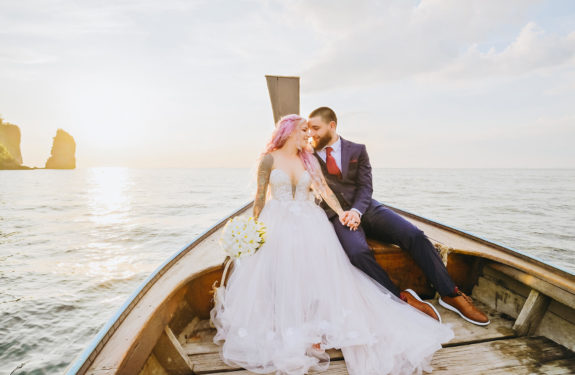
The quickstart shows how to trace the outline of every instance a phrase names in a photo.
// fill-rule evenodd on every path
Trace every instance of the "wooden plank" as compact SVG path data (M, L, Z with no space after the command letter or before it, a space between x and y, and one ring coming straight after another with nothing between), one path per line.
M532 289L515 323L513 329L518 336L533 335L548 307L550 302L550 298L534 289Z
M202 374L211 373L215 371L235 371L242 370L242 368L238 366L230 366L223 362L220 356L219 352L215 353L211 353L196 355L191 355L190 358L191 361L194 365L194 374ZM330 349L326 352L330 355L330 359L334 361L340 360L344 359L341 350Z
M573 351L575 351L575 325L552 312L548 309L547 313L543 317L535 333L537 335L544 336L564 346Z
M219 351L220 346L212 342L187 342L182 345L183 350L188 356L192 356L200 354L215 353Z
M503 264L493 264L491 267L534 289L535 289L557 301L575 310L575 294L566 288L565 289L559 286L552 284L533 275ZM572 277L571 284L575 284L574 277Z
M479 326L469 323L462 319L455 313L440 307L438 309L442 317L444 324L451 326L455 334L455 338L444 346L450 346L461 345L483 341L514 337L515 334L512 328L513 324L513 320L503 314L499 313L480 302L475 301L477 307L481 309L487 313L492 323L487 326ZM239 367L229 367L222 361L219 355L219 345L213 344L212 340L216 330L212 330L211 334L203 337L202 341L194 342L190 342L183 345L184 351L190 356L190 360L195 364L194 371L197 373L204 373L216 370L239 370ZM327 351L332 360L343 359L341 350L332 349ZM436 300L431 301L435 306L439 306Z
M161 365L169 374L180 375L188 375L193 374L193 364L185 352L172 331L167 325L162 334L158 340L153 350L153 353Z
M482 271L482 276L488 279L497 283L497 284L510 290L522 297L527 298L532 288L529 287L493 268L490 266L494 263L490 263L485 266Z
M433 374L490 374L496 370L520 366L540 366L548 362L572 357L573 353L561 346L545 338L522 337L447 348L439 351L432 360Z
M556 301L551 301L550 306L549 304L548 311L549 311L564 319L574 325L575 325L575 309L572 309L567 306L560 303Z
M473 290L472 295L475 301L479 301L493 309L509 316L513 318L517 318L525 302L526 298L503 286L496 282L484 277L480 277L477 284Z
M429 301L434 304L441 315L443 324L450 325L454 332L454 338L443 346L452 346L491 340L514 337L515 333L512 328L513 324L513 319L491 308L479 301L473 301L476 306L487 314L491 322L488 326L479 326L468 322L463 319L457 314L440 306L436 301Z
M184 328L182 329L178 335L178 340L181 344L186 342L188 337L192 336L197 329L197 326L201 320L200 319L199 317L195 316L194 317L191 321L189 320L190 316L187 317L188 321L188 322Z
M169 375L164 368L157 359L155 355L152 353L149 357L145 364L143 368L139 373L139 375Z
M446 348L439 350L432 359L433 375L441 374L446 375L503 373L508 374L546 374L546 372L532 371L536 369L549 369L555 374L569 374L573 367L573 353L545 338L521 337ZM344 361L334 361L323 374L330 375L348 375L347 369ZM248 370L234 371L232 375L246 375L251 374ZM216 370L213 374L224 375L224 372Z
M552 375L569 375L575 374L575 358L570 358L568 359L563 359L549 362L542 364L538 364L522 365L496 369L489 372L490 375L533 375L537 374Z

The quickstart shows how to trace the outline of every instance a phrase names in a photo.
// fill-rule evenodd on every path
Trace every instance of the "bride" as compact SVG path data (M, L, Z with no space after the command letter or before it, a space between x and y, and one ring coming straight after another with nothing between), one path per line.
M325 182L319 164L307 147L308 127L305 119L297 115L287 115L280 120L262 156L258 170L258 188L253 209L253 216L264 222L267 229L267 240L254 255L236 261L226 286L219 288L210 316L217 330L214 342L221 345L220 353L224 362L258 373L300 374L328 369L329 357L324 349L341 348L350 375L412 374L431 370L430 361L434 352L453 337L451 329L408 305L350 263L323 209L315 203L320 197L337 212L342 223L347 220L337 199ZM266 202L268 186L271 194Z

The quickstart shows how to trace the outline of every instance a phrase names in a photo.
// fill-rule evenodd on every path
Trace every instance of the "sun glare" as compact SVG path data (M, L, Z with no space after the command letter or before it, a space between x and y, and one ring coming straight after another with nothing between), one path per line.
M129 176L127 168L113 167L100 167L90 169L90 200L91 216L93 221L98 224L116 224L125 220L130 208L130 202L129 195L127 191L132 182Z

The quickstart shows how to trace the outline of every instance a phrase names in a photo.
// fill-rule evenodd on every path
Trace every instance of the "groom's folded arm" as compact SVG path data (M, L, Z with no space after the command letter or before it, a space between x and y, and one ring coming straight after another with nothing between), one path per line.
M360 217L365 212L371 203L373 190L372 183L372 176L371 167L365 145L362 145L362 149L358 159L358 170L356 180L357 190L356 188L355 199L352 205L352 210L354 209L360 213Z

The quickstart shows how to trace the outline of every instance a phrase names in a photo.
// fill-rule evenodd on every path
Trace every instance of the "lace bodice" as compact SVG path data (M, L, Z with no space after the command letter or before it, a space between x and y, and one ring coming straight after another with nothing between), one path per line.
M295 192L293 192L290 177L283 170L275 168L271 172L269 185L270 183L271 195L272 199L283 201L304 201L313 200L313 194L310 190L311 182L312 182L310 174L306 171L302 173L295 187Z

